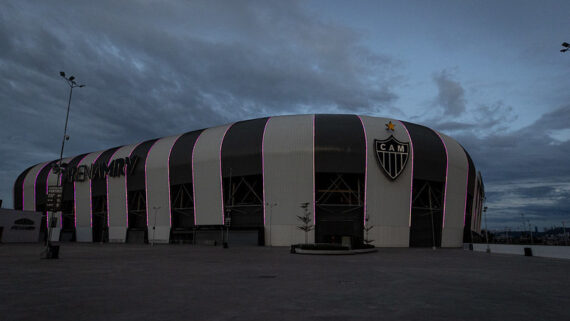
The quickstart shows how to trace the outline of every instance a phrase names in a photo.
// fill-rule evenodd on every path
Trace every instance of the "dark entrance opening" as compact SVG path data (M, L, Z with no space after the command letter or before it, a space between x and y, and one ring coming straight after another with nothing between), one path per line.
M147 221L146 212L146 196L144 188L143 190L137 190L128 192L128 220L127 239L127 243L147 243L148 241Z
M108 222L107 199L106 195L93 197L92 202L92 238L93 242L108 242Z
M421 180L413 180L412 208L412 213L410 233L410 247L440 247L441 245L443 211L444 189L444 183Z
M172 212L171 221L172 226L171 229L171 238L170 236L171 243L193 243L195 234L194 213L193 186L191 182L185 184L173 185L170 190L171 196L171 208Z
M62 203L62 228L60 234L60 241L64 242L68 242L75 241L75 223L74 208L74 204L73 200L64 200Z
M364 174L317 173L316 178L316 222L315 237L317 243L330 243L349 244L353 247L363 244L364 199Z
M249 176L228 177L224 178L224 198L225 216L230 219L229 229L230 233L230 242L235 241L244 245L264 245L264 229L263 206L263 182L262 175L247 175ZM234 235L233 241L231 235Z

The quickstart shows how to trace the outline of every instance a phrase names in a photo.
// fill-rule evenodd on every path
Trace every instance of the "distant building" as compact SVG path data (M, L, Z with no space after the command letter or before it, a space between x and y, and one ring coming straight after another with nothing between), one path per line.
M51 237L55 240L74 240L78 242L191 242L220 241L222 226L230 221L230 241L248 239L261 245L287 245L304 242L304 232L298 229L302 203L307 203L315 228L310 235L310 242L350 242L355 246L368 237L375 246L398 247L430 246L459 247L471 238L472 231L480 232L482 202L484 191L481 174L477 172L469 154L453 139L424 126L391 119L365 116L327 115L282 116L249 120L66 158L67 167L61 176L63 187L62 212L48 214L59 219ZM28 167L17 179L14 186L14 208L45 212L47 185L57 185L56 160ZM364 225L373 226L366 235Z

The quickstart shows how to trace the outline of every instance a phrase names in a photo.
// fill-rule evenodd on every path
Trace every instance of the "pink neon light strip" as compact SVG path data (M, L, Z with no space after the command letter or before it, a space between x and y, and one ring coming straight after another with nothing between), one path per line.
M463 227L465 227L467 210L468 191L469 174L469 170L470 168L468 159L466 154L467 169L466 180L465 197L464 214Z
M316 180L315 176L316 176L315 170L316 172L315 161L315 123L316 115L313 114L313 124L312 128L313 142L313 151L312 155L313 159L313 224L316 230Z
M409 227L411 227L412 213L413 190L414 168L414 153L413 142L411 138L411 136L408 130L402 121L398 121L402 126L405 130L409 139L411 150L411 172L410 193L410 206L409 223Z
M222 219L221 224L224 224L224 200L223 187L222 166L222 150L223 142L228 131L233 125L233 123L226 128L226 129L222 137L219 150L219 156L220 176L220 187L221 195L222 215Z
M128 205L128 187L127 183L128 179L128 171L126 163L124 164L125 178L125 207L126 213L125 211L126 221L126 227L128 228L129 223L129 219L128 214L129 214ZM139 142L141 143L136 144L129 154L129 158L132 157L133 152L137 149L136 148L143 142ZM146 165L146 161L145 159L145 163Z
M265 137L267 126L271 118L272 117L269 117L266 122L264 126L264 128L262 136L262 152L261 150L262 156L262 179L263 199L263 217L264 227L266 224L266 200L265 179L265 174L264 157L265 153L264 151L265 141Z
M149 206L148 189L147 170L148 158L153 148L159 140L156 140L151 146L148 151L145 160L145 167L144 171L145 175L145 197L146 201L145 202L146 220L147 228L148 226L148 215L149 211L148 206Z
M194 144L192 151L192 159L191 163L192 171L192 177L193 197L193 203L194 219L194 223L195 227L197 225L196 200L196 190L195 177L194 162L194 158L195 150L199 140L204 132L205 131L201 131ZM223 194L222 197L223 199Z
M76 227L77 215L77 205L76 188L76 184L75 179L73 183L74 207L74 227ZM77 164L77 166L80 166L82 161L83 161L88 154L84 155Z
M440 139L444 147L446 154L446 168L445 187L444 196L443 213L442 226L442 230L443 230L445 226L446 208L447 187L448 185L448 177L449 161L448 150L445 142L442 137L437 131L433 130L437 135Z
M90 179L89 182L89 199L90 217L90 226L92 229L92 213L93 215L92 206L92 179ZM91 164L95 164L99 158L100 158L103 153L103 151L102 150L92 163L91 161Z
M367 206L367 201L368 169L368 144L367 135L364 123L361 117L357 115L361 123L363 129L365 146L365 177L364 198L364 213L363 217L364 221L364 226L366 226Z
M36 196L36 186L38 177L40 173L45 167L46 166L52 162L48 162L44 164L36 174L36 176L34 182L34 188L33 192L34 200L34 211L38 210L37 209Z
M110 203L109 184L109 177L110 176L106 175L106 191L107 211L107 227L110 227ZM121 148L117 148L113 153L109 159L107 163L107 167L109 166L113 159L115 155Z
M168 204L169 222L169 226L172 227L172 221L171 200L171 194L170 173L170 160L172 151L174 146L180 138L183 135L179 135L174 141L171 146L169 152L166 166L167 170L168 190Z

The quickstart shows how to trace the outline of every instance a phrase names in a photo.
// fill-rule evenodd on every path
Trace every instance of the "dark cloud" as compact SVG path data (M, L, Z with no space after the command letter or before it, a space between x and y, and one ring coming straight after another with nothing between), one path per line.
M451 116L455 117L460 115L466 111L465 91L462 85L458 81L454 80L447 70L442 70L439 74L435 74L433 78L437 86L438 94L434 102L435 105L443 108L443 114L446 116Z
M568 203L570 199L570 143L570 137L564 141L559 141L550 135L552 129L562 130L570 128L570 105L566 105L546 114L528 126L515 131L494 131L485 135L476 135L466 132L456 134L455 138L469 151L477 167L483 174L487 189L486 193L489 209L489 224L496 226L515 226L520 220L521 212L533 220L533 224L540 226L548 226L558 223L570 214Z
M138 4L112 1L90 2L36 2L20 1L0 4L0 90L2 127L0 152L1 184L0 195L10 205L12 183L20 172L30 165L58 157L68 93L58 74L63 69L88 87L74 90L69 129L71 139L65 148L67 156L169 135L243 119L273 115L309 112L380 112L398 98L392 90L396 59L372 51L360 43L360 35L350 28L321 20L301 7L298 2L267 1L261 2L237 1L227 2L203 1L159 3L150 1Z
M14 1L0 3L0 154L0 198L10 207L12 184L20 172L31 165L58 157L69 90L58 74L62 69L88 86L74 91L69 127L70 140L66 145L65 155L75 155L244 119L283 114L331 112L379 115L410 115L395 107L399 95L417 90L407 76L399 73L407 68L400 60L364 45L359 31L324 19L304 7L304 1L172 1L167 3L148 1L137 3L118 1L75 2L53 1L48 2ZM483 174L488 192L490 223L511 221L522 213L556 221L564 210L564 200L570 179L570 104L552 110L552 101L536 108L551 110L524 128L513 130L511 124L517 117L510 99L485 101L485 87L459 82L460 69L444 66L431 75L437 92L424 92L426 114L404 117L450 134L466 148ZM565 94L563 82L556 91ZM555 79L567 79L563 72ZM479 97L473 97L473 91L479 90Z

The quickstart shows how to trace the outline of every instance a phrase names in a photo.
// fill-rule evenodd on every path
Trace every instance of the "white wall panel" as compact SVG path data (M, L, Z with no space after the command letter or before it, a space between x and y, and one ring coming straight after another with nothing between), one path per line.
M27 173L23 182L23 210L30 211L36 211L36 204L35 199L36 201L35 189L37 177L39 173L43 168L49 164L49 162L45 162L47 163L42 163L35 166Z
M114 177L107 176L107 192L108 208L109 230L109 242L125 242L126 238L127 224L127 204L126 175ZM122 147L116 151L114 155L110 158L109 163L116 159L129 157L138 144L134 144Z
M410 201L410 195L413 163L412 158L412 147L410 143L409 156L405 169L395 180L390 179L379 165L376 154L374 139L383 140L387 139L392 135L401 142L411 142L404 125L396 120L365 116L360 116L365 129L367 143L366 198L366 211L369 218L368 226L374 226L369 232L369 239L374 240L373 245L384 247L409 247ZM387 130L386 125L390 120L396 126L394 131Z
M57 218L57 223L55 228L52 228L50 241L59 241L62 224L62 211L56 212L48 212L48 223L52 217ZM61 185L61 176L58 184L58 175L51 170L48 175L47 184L49 186L54 186ZM61 163L68 163L74 158L72 157L68 158L64 158ZM47 187L46 192L47 194Z
M265 243L280 246L287 246L292 244L304 242L304 232L297 228L300 223L296 215L302 215L301 203L310 202L311 215L313 218L314 186L313 115L301 115L297 116L283 116L270 118L266 126L263 143L263 166L265 202ZM309 242L314 242L314 231L310 231Z
M219 225L223 224L223 219L221 183L221 159L220 150L223 139L227 131L232 125L225 125L204 130L199 137L195 144L193 154L193 170L194 204L196 225Z
M169 163L170 155L173 145L181 135L163 138L157 141L152 147L147 155L145 167L146 177L146 183L148 223L148 238L149 242L169 243L171 220L170 197L169 168Z
M75 201L76 233L76 238L77 242L92 242L92 237L91 224L92 220L91 191L91 181L88 177L83 181L74 181L75 194L74 201ZM91 153L86 156L78 163L77 167L84 165L90 167L104 151L100 151L98 152Z
M461 247L463 244L463 227L465 208L465 195L467 186L468 170L468 159L462 147L453 139L443 134L439 133L446 147L448 158L447 183L445 201L445 219L442 232L442 247Z

